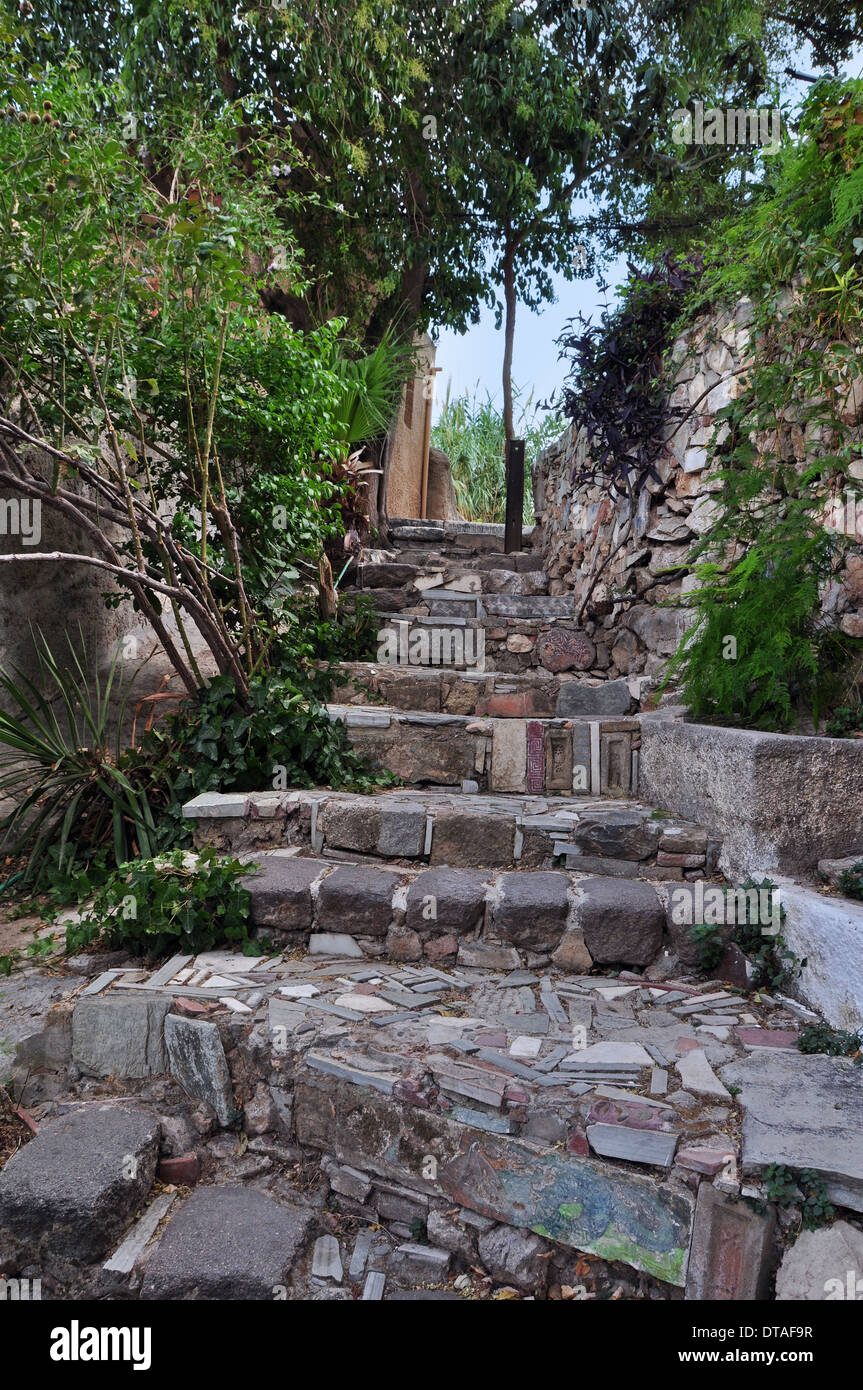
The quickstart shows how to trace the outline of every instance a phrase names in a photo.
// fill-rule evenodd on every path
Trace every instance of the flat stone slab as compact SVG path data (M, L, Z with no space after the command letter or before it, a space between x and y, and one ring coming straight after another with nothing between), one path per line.
M212 1105L221 1124L225 1126L232 1122L236 1109L228 1066L217 1026L211 1022L193 1020L170 1014L165 1021L165 1039L171 1073L191 1097L203 1100Z
M587 717L597 718L629 714L633 702L627 681L622 678L593 685L582 680L573 680L561 683L556 710L558 717L569 718Z
M707 1180L699 1184L685 1295L685 1300L703 1302L723 1301L744 1302L766 1300L771 1271L774 1263L775 1223L774 1208L768 1207L766 1216L753 1211L743 1202L726 1197Z
M343 1267L338 1239L332 1235L323 1235L317 1239L314 1247L312 1265L312 1275L319 1278L331 1279L340 1284L343 1277Z
M353 937L343 933L315 932L309 937L309 955L315 955L363 959L364 953Z
M776 1301L831 1301L846 1300L859 1301L863 1295L863 1233L842 1220L830 1227L815 1231L802 1231L794 1244L784 1255L776 1278Z
M831 1200L863 1212L863 1072L858 1064L846 1059L760 1049L721 1068L722 1080L741 1088L739 1099L744 1108L742 1163L745 1171L755 1172L772 1163L818 1170L826 1179Z
M653 1058L640 1043L626 1042L602 1041L590 1045L573 1054L577 1065L607 1064L612 1067L618 1066L630 1068L651 1067Z
M694 1048L681 1056L676 1065L683 1089L695 1095L729 1100L731 1095L713 1071L704 1052L699 1048Z
M140 1297L147 1300L272 1300L279 1288L287 1285L292 1267L303 1248L314 1222L314 1214L306 1209L286 1207L257 1190L230 1185L199 1188L186 1200L170 1222L147 1268Z
M33 1140L11 1156L0 1174L0 1263L5 1251L20 1252L34 1259L54 1256L78 1262L99 1260L113 1247L152 1186L159 1141L159 1123L151 1113L138 1106L106 1103L84 1106L45 1125Z
M671 1166L677 1141L677 1134L613 1124L596 1123L588 1125L586 1130L588 1141L595 1152L601 1156L665 1167Z
M127 996L122 998L84 997L76 1005L72 1020L72 1059L87 1075L137 1079L165 1073L167 1069L167 1057L163 1034L164 1021L172 1002L169 998L147 997L132 998Z

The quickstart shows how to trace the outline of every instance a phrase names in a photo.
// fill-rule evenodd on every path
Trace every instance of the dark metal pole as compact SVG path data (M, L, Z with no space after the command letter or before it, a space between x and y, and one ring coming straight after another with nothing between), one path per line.
M513 439L506 442L505 466L506 487L505 534L505 552L510 553L522 550L522 527L524 484L525 441L521 439Z

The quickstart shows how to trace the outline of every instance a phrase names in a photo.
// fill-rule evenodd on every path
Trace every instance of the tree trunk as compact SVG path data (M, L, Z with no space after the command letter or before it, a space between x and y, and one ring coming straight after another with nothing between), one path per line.
M512 365L517 301L514 270L515 244L509 242L504 253L503 266L505 310L505 328L502 382L503 388L503 409L505 437L508 441L515 437L513 413Z

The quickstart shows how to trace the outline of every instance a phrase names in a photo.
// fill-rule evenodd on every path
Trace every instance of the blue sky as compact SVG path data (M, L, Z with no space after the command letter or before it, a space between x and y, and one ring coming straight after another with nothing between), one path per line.
M555 278L556 302L543 304L539 312L533 312L522 304L518 305L514 346L513 381L528 394L532 389L535 401L544 399L562 385L567 365L559 359L555 340L563 331L566 321L580 312L597 317L604 305L594 278L568 281L561 276ZM483 308L480 322L463 335L444 328L437 337L436 364L441 370L437 380L434 420L438 417L449 381L452 396L457 396L474 389L478 383L481 396L488 390L500 403L503 350L503 330L495 330L494 311ZM605 277L611 287L608 295L613 299L613 289L626 278L625 260L613 262Z

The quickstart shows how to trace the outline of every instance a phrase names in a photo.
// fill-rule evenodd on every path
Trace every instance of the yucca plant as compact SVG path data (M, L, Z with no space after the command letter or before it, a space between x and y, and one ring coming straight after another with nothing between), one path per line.
M122 752L121 730L129 692L117 683L117 655L103 681L88 658L82 633L79 653L68 635L69 661L61 665L40 632L33 635L40 675L39 686L17 668L0 668L0 686L10 710L0 710L0 793L12 797L16 805L0 824L0 840L6 853L28 855L25 878L33 880L49 847L57 853L57 868L69 872L82 844L91 849L107 848L118 865L140 853L148 857L156 852L155 824L146 792L129 780L119 765Z

